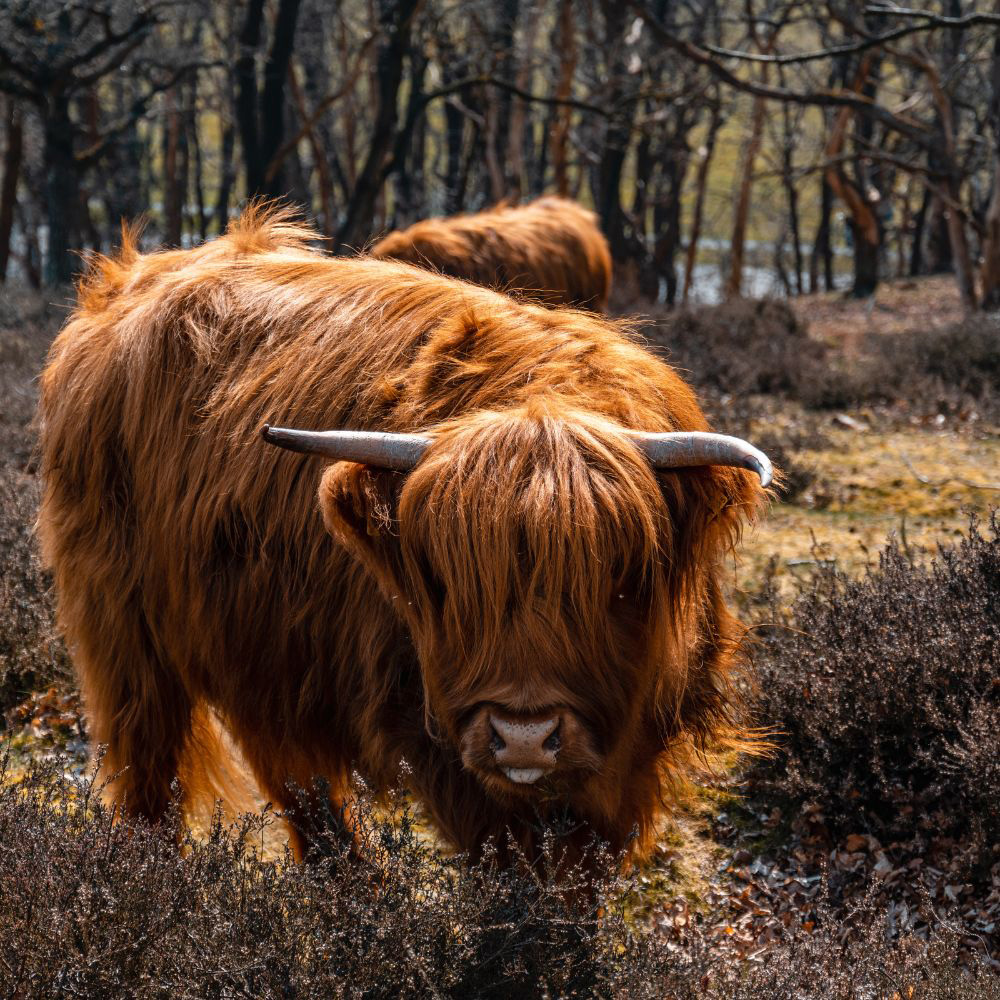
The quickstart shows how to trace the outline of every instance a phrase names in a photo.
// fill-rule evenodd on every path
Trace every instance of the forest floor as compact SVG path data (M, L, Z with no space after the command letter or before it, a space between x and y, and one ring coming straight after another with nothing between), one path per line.
M1000 434L983 420L903 418L867 408L845 411L807 411L793 401L762 405L755 427L809 430L790 453L797 464L809 471L811 482L790 502L775 502L759 524L747 532L730 578L737 604L749 608L765 580L776 586L782 601L791 601L818 566L831 564L855 576L876 565L888 535L895 533L904 549L918 558L964 533L972 511L984 517L1000 499ZM710 905L729 913L718 934L746 954L754 954L789 921L788 912L813 903L820 891L819 856L859 867L863 855L877 862L878 845L859 838L829 850L820 837L810 846L808 816L790 826L777 809L765 811L743 799L739 789L725 777L689 798L665 829L659 850L641 873L638 911L655 922L681 927L694 911ZM812 335L851 355L860 333L889 333L944 326L961 318L951 278L931 278L885 284L873 302L854 302L835 295L810 296L792 304ZM7 363L0 417L7 425L0 444L12 450L0 458L0 471L27 500L22 517L24 537L28 537L35 473L29 456L37 372L45 347L0 314L0 363ZM74 771L85 769L87 749L77 696L65 674L46 680L37 672L29 676L45 680L6 709L6 734L19 761L68 751ZM48 310L44 320L54 330L60 313ZM0 640L0 672L5 648Z
M736 571L736 588L752 587L774 558L773 572L786 589L820 562L833 563L845 572L857 573L876 563L889 533L895 533L909 552L932 554L941 542L952 541L968 528L968 511L987 512L992 504L1000 503L1000 438L995 427L985 425L973 413L970 420L946 420L943 415L897 418L866 406L854 411L815 414L787 401L754 424L756 430L808 428L807 447L789 449L792 458L813 474L813 482L791 503L774 503L763 522L745 537ZM961 305L952 275L883 282L872 300L852 300L837 292L805 296L790 303L812 337L827 343L849 357L857 349L860 334L886 335L943 328L962 319Z

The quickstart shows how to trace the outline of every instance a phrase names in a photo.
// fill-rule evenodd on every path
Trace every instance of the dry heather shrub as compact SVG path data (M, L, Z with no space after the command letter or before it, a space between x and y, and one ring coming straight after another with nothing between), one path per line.
M733 955L712 947L697 923L684 932L682 946L674 951L667 995L671 1000L1000 1000L1000 979L987 963L964 951L959 937L944 927L934 932L929 941L909 937L893 944L887 941L885 911L871 891L845 912L839 913L822 903L814 914L816 927L811 933L799 932L773 944L749 960L736 960Z
M38 487L33 468L34 435L33 422L37 397L35 379L48 345L60 324L61 312L45 305L34 297L6 290L0 300L0 731L6 710L34 689L68 681L71 673L65 651L53 628L53 610L48 585L37 558L33 527L38 500Z
M847 357L812 338L786 302L771 300L736 300L719 305L660 314L641 329L651 345L664 349L673 364L689 372L694 385L710 396L721 394L738 400L753 394L779 394L814 409L842 408L872 404L900 404L920 412L952 414L976 408L990 418L1000 413L1000 318L977 314L947 328L889 334L870 334L862 338L857 356Z
M672 364L689 373L697 388L739 396L761 393L780 393L798 397L806 383L818 379L824 364L826 351L822 344L811 339L788 305L782 301L738 299L717 306L689 309L663 314L642 328L642 334L651 345L663 348Z
M534 872L466 866L435 853L415 835L413 816L401 807L387 820L363 797L354 806L365 831L363 863L345 854L335 838L307 864L265 861L254 850L263 818L248 817L231 833L216 823L208 840L176 846L176 816L158 829L115 819L96 799L93 783L71 786L54 764L34 769L20 783L0 772L0 994L30 999L67 996L158 998L434 998L448 1000L551 998L655 998L727 1000L851 1000L892 997L892 990L918 984L917 998L1000 1000L1000 981L972 962L969 972L960 971L958 943L945 934L927 948L915 940L898 945L886 942L884 914L870 901L841 926L827 910L818 913L816 931L774 943L762 960L742 961L711 935L712 915L679 931L629 928L623 903L637 886L619 875L613 857L603 856L605 874L589 882L578 872L557 884ZM588 900L596 896L605 906L599 918Z
M70 683L71 671L64 645L55 632L51 597L47 581L39 565L32 528L38 497L37 485L31 480L14 476L8 468L0 466L0 730L2 730L4 713L34 690L56 683Z
M403 807L387 820L362 795L351 807L363 830L364 863L347 853L334 835L308 863L263 861L253 849L262 818L249 818L232 834L217 823L206 843L185 838L183 853L176 848L176 815L158 829L131 822L115 823L88 782L73 793L56 769L39 767L20 783L0 788L0 994L21 997L85 996L273 998L304 997L652 997L661 975L655 947L627 932L621 905L609 899L600 919L588 897L609 897L618 880L612 873L594 882L575 869L558 885L540 875L473 867L441 857L416 836L413 816ZM606 856L598 867L615 872L614 860Z
M853 394L870 398L886 397L910 403L936 412L951 413L974 405L991 417L1000 414L1000 320L996 316L973 315L947 328L908 332L887 336L868 338L867 345L871 360Z
M883 835L919 836L921 832L970 838L985 862L1000 842L1000 747L996 721L1000 714L1000 523L995 512L984 534L974 519L968 534L956 547L942 548L930 565L914 565L894 541L882 554L878 568L860 580L851 580L833 571L821 572L792 610L789 629L775 629L755 655L759 679L759 720L780 730L785 754L755 767L758 788L823 805L828 823L843 833L869 828Z

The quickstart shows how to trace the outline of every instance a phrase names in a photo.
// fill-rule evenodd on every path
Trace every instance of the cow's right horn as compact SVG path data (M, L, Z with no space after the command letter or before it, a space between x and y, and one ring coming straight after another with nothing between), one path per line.
M772 464L764 453L745 440L727 435L705 432L673 432L657 433L629 431L628 435L644 454L653 466L664 469L684 467L716 465L747 468L757 474L763 487L769 486L773 478Z
M340 430L312 431L275 427L265 424L261 431L264 440L277 446L300 453L322 455L338 460L355 462L395 471L409 471L416 465L431 442L430 438L415 434Z

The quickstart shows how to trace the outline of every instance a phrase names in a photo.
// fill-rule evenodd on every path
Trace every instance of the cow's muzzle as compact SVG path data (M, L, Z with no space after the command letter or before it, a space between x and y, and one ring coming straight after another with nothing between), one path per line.
M537 717L526 717L501 713L498 709L489 713L488 721L491 732L490 747L496 764L507 778L517 784L532 784L555 768L559 751L561 747L560 732L562 720L559 714Z
M461 740L462 760L466 767L516 786L531 786L550 775L578 770L597 770L601 761L593 746L593 741L577 715L567 708L555 707L530 713L513 711L495 704L480 706L465 728Z

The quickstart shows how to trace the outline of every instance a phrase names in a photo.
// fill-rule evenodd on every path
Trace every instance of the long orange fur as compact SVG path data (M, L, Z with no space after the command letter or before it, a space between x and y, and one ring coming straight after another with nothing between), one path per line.
M706 429L705 420L688 385L635 341L624 325L587 312L544 308L395 262L325 257L307 248L313 233L280 212L255 208L219 239L195 249L140 255L129 241L116 259L101 259L80 287L78 308L53 345L43 377L40 409L44 491L38 527L45 560L54 573L59 615L81 681L93 742L108 744L107 773L121 772L112 789L135 815L161 817L178 773L193 796L214 744L197 736L207 710L222 718L268 797L290 807L288 781L305 787L320 774L339 801L355 768L378 789L393 785L404 757L412 768L412 786L448 842L473 852L507 828L530 850L541 813L566 808L617 847L638 827L642 848L692 752L741 737L729 678L739 631L719 592L720 560L763 499L755 478L742 470L714 467L654 473L620 430ZM552 681L573 692L606 753L604 767L558 802L507 798L462 769L455 741L461 713L493 687L515 690L530 709L534 691ZM286 426L428 432L435 442L409 476L279 451L259 439L264 421Z
M575 202L555 196L544 196L523 206L498 206L480 213L420 221L405 230L390 233L371 248L371 256L400 260L501 291L516 292L547 303L605 310L610 292L612 263L608 245L597 224L596 216Z

